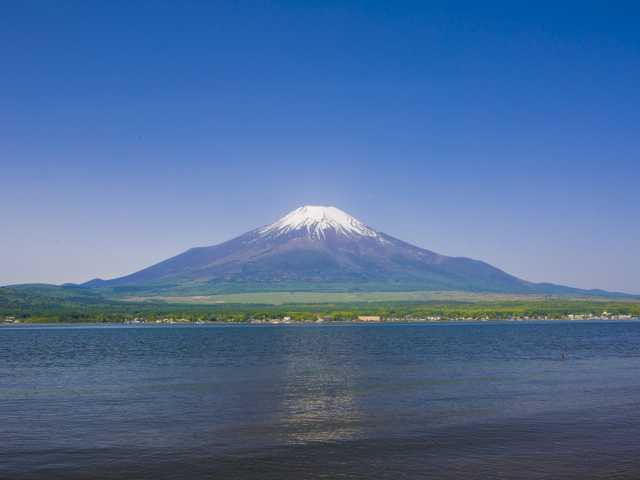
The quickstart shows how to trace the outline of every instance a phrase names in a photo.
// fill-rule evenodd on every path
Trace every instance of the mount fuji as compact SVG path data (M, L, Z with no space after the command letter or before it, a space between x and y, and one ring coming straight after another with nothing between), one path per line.
M328 206L302 206L271 224L256 229L218 245L195 248L127 276L108 280L95 279L83 285L90 287L108 287L118 291L180 291L186 293L202 293L218 291L339 290L445 290L512 293L597 293L549 284L537 284L522 280L484 262L467 258L446 256L415 246L373 229L340 209Z

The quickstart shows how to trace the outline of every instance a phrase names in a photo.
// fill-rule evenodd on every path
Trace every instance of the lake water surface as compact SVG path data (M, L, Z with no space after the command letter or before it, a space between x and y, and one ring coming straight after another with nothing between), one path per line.
M0 327L0 478L5 479L387 479L582 479L640 479L640 322L546 322L524 323L371 325L276 325L52 327Z

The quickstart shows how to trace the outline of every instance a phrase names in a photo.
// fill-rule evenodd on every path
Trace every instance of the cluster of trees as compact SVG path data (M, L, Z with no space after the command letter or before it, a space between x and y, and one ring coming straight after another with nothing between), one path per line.
M375 315L386 319L431 318L453 319L555 318L563 318L570 314L599 315L605 311L613 315L625 315L640 316L640 300L609 300L603 299L543 298L498 300L489 296L472 301L452 300L430 301L394 301L341 303L306 303L278 305L238 304L175 304L159 302L127 302L106 298L90 290L75 286L25 285L0 288L0 323L4 318L11 317L23 322L91 322L114 323L131 321L139 317L152 322L169 318L197 322L244 322L254 319L266 320L276 318L290 317L292 321L316 320L319 316L327 320L348 321L363 315Z
M599 315L605 311L612 315L625 315L640 316L640 303L628 302L610 302L579 300L547 300L543 301L518 301L499 303L448 303L428 304L399 302L352 304L309 304L274 306L260 305L183 305L161 304L129 304L119 303L78 307L39 307L34 309L22 308L4 313L24 322L80 323L84 322L113 323L132 321L137 318L150 322L172 319L180 319L192 322L245 322L255 319L265 320L288 317L293 321L315 320L320 317L328 321L346 321L353 320L362 315L373 315L388 319L421 319L437 317L443 319L473 319L546 318L563 318L570 314Z

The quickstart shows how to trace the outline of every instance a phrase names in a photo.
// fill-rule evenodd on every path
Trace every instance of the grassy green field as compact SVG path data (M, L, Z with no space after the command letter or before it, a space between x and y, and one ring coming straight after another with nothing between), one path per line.
M486 293L410 291L412 292L273 292L235 293L208 295L176 296L133 296L121 298L122 300L135 303L144 302L159 302L177 304L198 304L205 305L228 304L257 304L266 305L309 304L339 304L393 302L452 302L489 303L511 301L533 302L558 298L568 298L547 295L502 294ZM608 299L589 297L590 302L606 301Z

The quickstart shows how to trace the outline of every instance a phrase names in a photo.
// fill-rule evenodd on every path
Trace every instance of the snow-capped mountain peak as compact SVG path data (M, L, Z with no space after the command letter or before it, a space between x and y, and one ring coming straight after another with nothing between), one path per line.
M325 238L330 230L336 234L348 237L355 237L360 236L376 238L381 238L375 231L342 210L331 206L303 206L289 213L274 223L263 228L258 232L262 235L277 236L304 229L311 237L321 239Z
M449 257L412 245L380 232L375 231L347 213L334 207L316 206L305 206L291 212L274 223L248 232L217 245L192 248L180 254L127 276L105 281L88 282L87 287L132 287L131 292L147 291L155 296L160 288L180 295L195 292L252 291L291 291L315 289L319 291L347 289L352 290L384 291L387 284L391 291L413 291L417 288L426 291L450 290L519 293L577 293L582 291L559 286L526 282L486 263L462 257Z

